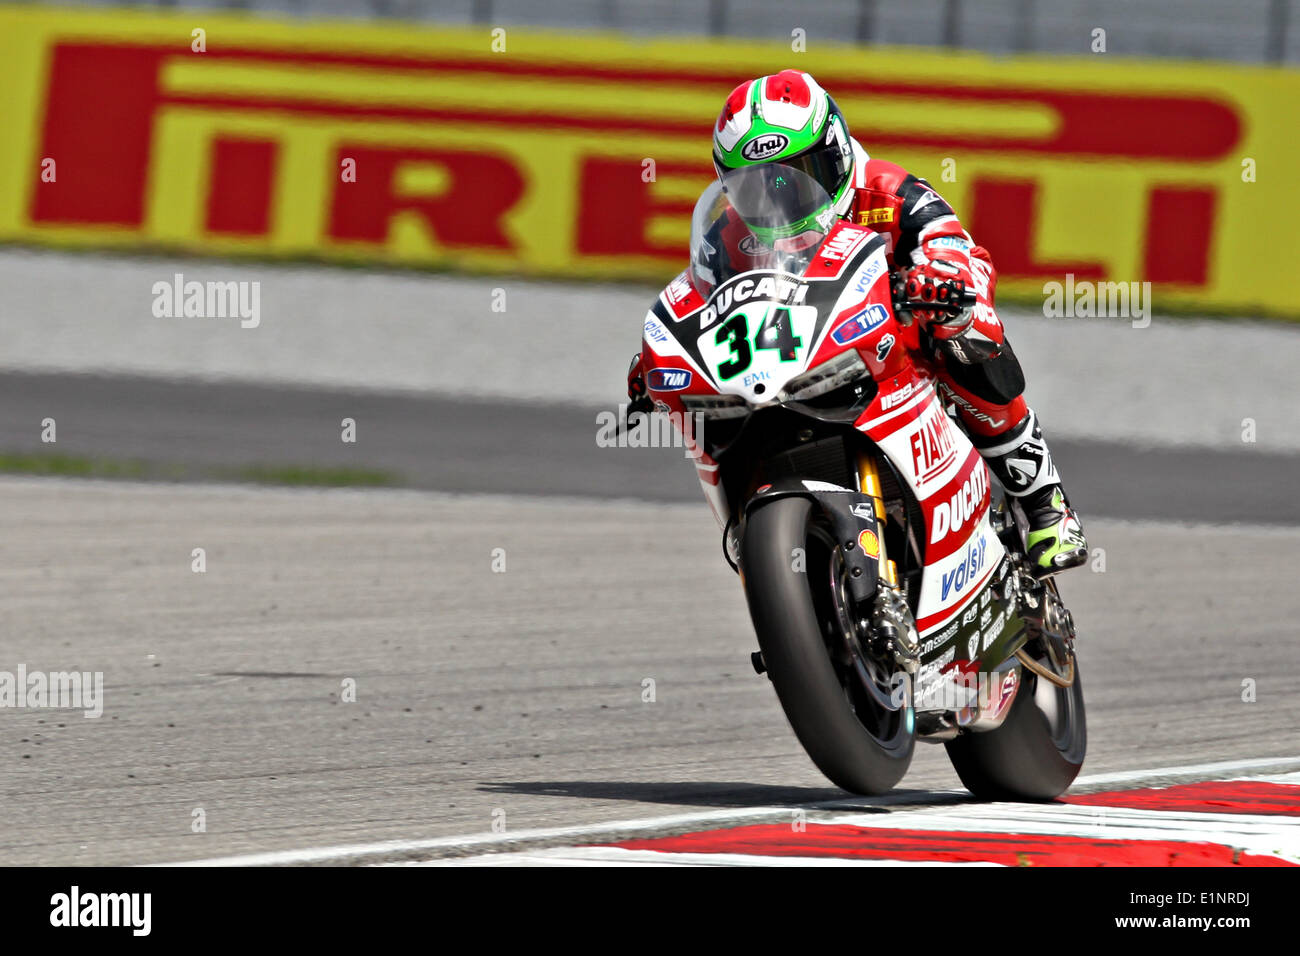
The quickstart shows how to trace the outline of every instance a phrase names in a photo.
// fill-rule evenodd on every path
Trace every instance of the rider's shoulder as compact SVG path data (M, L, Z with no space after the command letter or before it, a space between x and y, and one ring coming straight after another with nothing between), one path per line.
M903 166L884 159L870 158L861 166L862 172L857 187L888 194L894 194L911 175Z

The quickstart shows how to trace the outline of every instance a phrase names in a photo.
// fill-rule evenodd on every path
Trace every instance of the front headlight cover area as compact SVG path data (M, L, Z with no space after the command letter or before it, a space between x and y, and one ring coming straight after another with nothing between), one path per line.
M777 396L778 401L807 402L850 383L866 374L867 368L858 351L854 349L829 359L791 380Z
M722 433L714 431L713 437L723 446L727 445L750 414L761 409L787 408L792 412L809 416L824 421L852 422L875 397L877 389L861 356L855 349L833 357L793 379L773 398L764 403L751 405L741 396L734 395L680 396L684 410L690 414L700 414L707 420L727 420L727 426Z

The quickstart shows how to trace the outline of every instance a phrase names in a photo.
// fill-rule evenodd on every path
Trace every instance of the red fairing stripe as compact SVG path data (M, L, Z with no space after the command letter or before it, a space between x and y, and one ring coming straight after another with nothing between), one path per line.
M945 862L988 862L1011 866L1295 866L1280 858L1239 852L1231 847L1212 843L1165 840L1127 840L1029 834L917 830L810 824L804 832L796 832L788 823L760 825L700 832L673 837L627 841L613 845L632 850L649 850L670 853L724 853L753 855Z
M1065 803L1134 809L1300 816L1300 787L1256 781L1214 781L1161 788L1149 788L1124 791L1062 797Z
M808 280L834 278L839 277L845 270L849 263L858 257L874 232L840 220L835 224L826 236L811 263L805 271L804 276ZM848 251L847 255L842 254L840 250Z
M678 319L683 319L704 307L705 303L690 281L689 272L682 272L661 292L660 298L671 315Z
M882 390L855 423L855 428L863 431L872 439L878 443L921 418L933 404L940 402L937 395L923 401L919 399L926 386L933 384L933 380L921 366L916 365L914 375L914 393L896 408L884 411L880 409L883 394L888 394ZM893 376L900 380L900 384L906 384L904 373L900 372Z

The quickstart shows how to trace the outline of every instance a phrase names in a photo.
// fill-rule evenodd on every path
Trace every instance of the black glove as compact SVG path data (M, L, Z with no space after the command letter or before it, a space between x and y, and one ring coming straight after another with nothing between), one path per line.
M930 262L925 265L895 273L892 282L895 310L916 318L939 339L951 338L969 325L977 293L957 276L958 270L945 263ZM952 277L940 270L946 266L952 270Z

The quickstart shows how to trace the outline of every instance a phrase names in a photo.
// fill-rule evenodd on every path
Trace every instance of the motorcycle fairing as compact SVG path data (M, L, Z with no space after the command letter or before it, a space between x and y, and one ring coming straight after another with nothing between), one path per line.
M922 640L923 660L936 657L960 643L950 660L955 664L961 651L979 644L977 656L1003 635L994 633L991 620L980 621L980 600L989 606L992 585L1004 572L1006 549L991 526L988 472L976 448L947 415L931 378L919 369L911 380L903 381L890 393L881 393L856 426L869 436L889 459L920 505L925 529L925 564L916 610L917 628ZM895 394L905 395L890 410L872 415ZM932 639L941 632L948 634L941 642Z
M739 396L755 406L774 400L787 383L839 353L861 346L859 341L836 343L829 335L850 317L846 310L878 305L888 322L887 298L875 288L875 280L886 273L886 240L875 232L841 222L831 230L803 276L772 270L752 270L727 278L705 301L691 285L686 271L672 281L646 315L644 343L656 365L686 368L696 374L685 394L719 394ZM767 347L751 349L750 361L735 375L723 374L734 341L741 337L720 331L741 314L750 339L781 310L788 310L789 335L800 342L795 356L789 357Z

